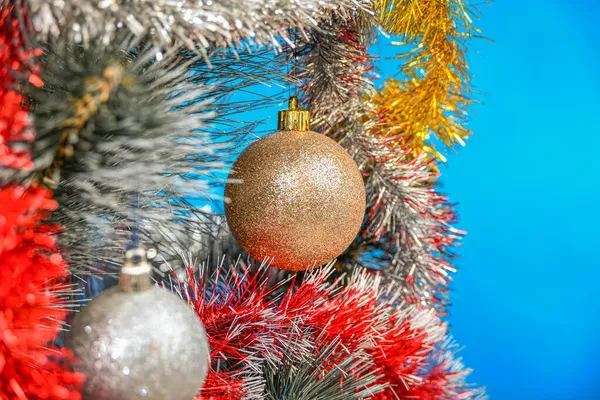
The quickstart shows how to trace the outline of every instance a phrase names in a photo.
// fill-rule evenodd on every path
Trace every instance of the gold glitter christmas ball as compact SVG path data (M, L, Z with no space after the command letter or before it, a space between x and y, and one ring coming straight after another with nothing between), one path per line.
M268 260L273 267L290 270L304 270L327 263L342 253L353 240L359 231L365 210L365 190L362 177L355 162L339 144L326 136L310 131L284 130L263 138L249 146L239 157L233 167L225 193L227 199L225 210L228 223L233 234L241 246L258 261ZM280 115L280 127L297 127L296 123L283 122Z

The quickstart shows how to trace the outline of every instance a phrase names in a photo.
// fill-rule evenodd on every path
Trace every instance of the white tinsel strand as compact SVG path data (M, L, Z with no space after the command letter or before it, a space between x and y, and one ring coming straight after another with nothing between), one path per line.
M372 82L373 57L368 54L367 47L371 42L372 28L367 18L368 13L349 10L347 18L331 15L329 19L321 24L321 30L313 32L310 42L305 45L306 49L290 49L291 62L297 63L300 70L299 78L302 83L301 91L302 99L312 110L311 128L335 136L345 137L359 134L367 129L361 122L365 122L363 116L368 115L372 107L363 100L363 96L374 89Z
M362 150L357 155L357 160L362 160L367 178L365 183L367 188L367 219L357 245L377 253L376 260L381 254L382 268L375 264L375 269L381 269L386 278L396 282L404 298L427 308L435 308L442 313L448 302L447 291L451 276L456 270L452 263L454 256L452 248L457 245L464 233L451 225L457 220L451 206L431 183L436 176L423 154L412 159L400 149L390 154L390 149L385 139L366 133L354 143Z
M485 391L485 387L476 387L466 382L468 376L472 373L471 369L465 367L461 358L457 356L459 348L451 336L446 336L438 348L432 363L436 368L445 372L446 379L445 384L440 388L444 391L443 399L450 399L461 398L473 400L487 400L488 398Z
M266 264L262 264L252 271L239 264L227 264L223 257L217 265L209 265L191 251L183 251L178 254L184 265L195 267L192 269L188 268L188 276L179 275L169 282L170 287L194 308L199 315L224 308L235 307L235 318L227 332L218 332L226 335L228 341L235 341L246 335L249 330L261 333L253 337L252 342L244 343L245 348L240 350L243 359L230 359L219 353L213 361L213 370L217 372L227 372L241 380L245 400L264 400L265 381L263 375L264 365L275 365L279 356L278 350L285 339L285 335L277 334L277 329L281 321L272 308L255 306L257 303L266 304L270 300L261 296L259 292L266 288L266 282L269 278L270 270ZM207 325L209 337L213 323ZM226 321L218 320L214 324L226 323Z
M253 46L272 46L279 50L284 42L289 42L287 31L292 28L302 32L318 27L319 21L329 10L342 15L348 9L362 7L361 0L338 0L334 2L323 0L245 0L203 1L191 0L66 0L60 1L28 0L34 27L41 39L65 33L75 42L87 44L91 40L99 38L105 43L109 43L119 30L126 29L138 37L150 35L153 42L161 47L167 47L179 42L191 49L199 49L205 56L209 55L211 47L223 48L227 47L248 50Z
M371 136L362 141L365 150L369 151L373 167L367 179L369 210L365 236L373 249L378 249L387 255L388 265L384 270L384 276L388 279L399 282L404 298L428 308L435 308L442 313L448 301L447 292L452 273L457 272L451 261L455 256L452 250L459 242L464 233L451 225L457 219L452 207L431 183L437 176L424 154L415 158L402 153L401 148L391 156L383 138Z
M219 360L214 367L222 371L228 369L243 380L244 400L285 399L294 400L323 399L357 400L375 394L387 385L375 382L381 377L373 372L372 361L361 351L350 353L336 341L328 342L306 328L304 320L291 321L274 308L278 300L274 299L272 290L267 283L273 271L264 264L253 270L226 267L222 263L217 269L211 269L203 265L197 268L194 278L172 283L171 287L198 310L214 307L219 308L232 302L235 306L252 312L251 323L246 322L248 317L236 309L236 324L230 327L227 333L228 340L232 340L259 326L264 333L245 345L243 363L238 360ZM316 285L324 292L336 293L340 286L336 283L324 283L333 272L331 265L322 270L309 273L303 285ZM182 252L181 257L186 265L194 265L195 256ZM323 299L311 303L310 310L314 309L323 306ZM269 304L269 308L251 307L255 303ZM340 387L341 376L346 376L344 386ZM268 299L260 295L264 289L268 294ZM284 330L280 330L283 324L292 324ZM359 281L370 280L363 274ZM376 319L384 313L378 313ZM308 317L311 310L306 311Z

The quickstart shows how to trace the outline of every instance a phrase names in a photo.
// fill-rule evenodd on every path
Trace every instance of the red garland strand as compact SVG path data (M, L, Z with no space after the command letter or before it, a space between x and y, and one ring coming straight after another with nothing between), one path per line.
M208 292L203 291L205 284L203 280L195 281L193 270L188 269L188 281L193 285L185 292L194 297L189 300L193 305L194 309L201 319L209 340L209 346L211 350L211 360L215 361L236 360L243 360L250 355L242 350L256 345L265 337L270 335L274 329L273 325L275 321L269 322L268 316L271 305L267 298L269 292L265 286L261 284L258 276L248 279L241 277L233 277L226 286L215 286Z
M67 351L47 344L56 337L67 312L62 306L58 293L66 288L67 266L57 249L54 235L56 227L42 222L57 205L51 198L51 192L45 189L13 185L0 189L0 398L4 400L46 399L57 400L80 400L80 395L76 390L83 380L82 375L64 370L62 362L71 358Z
M42 83L36 72L33 65L27 64L27 60L42 53L40 49L32 50L25 50L24 42L17 19L13 17L13 5L11 4L0 11L0 167L5 167L28 170L32 168L31 156L28 150L15 148L14 144L23 143L31 143L34 138L34 131L29 127L28 118L28 109L23 96L18 90L17 75L28 75L31 83L41 87Z
M197 312L206 329L214 362L221 365L234 364L236 372L241 370L240 364L250 363L249 354L255 359L280 358L282 353L277 347L290 339L297 330L314 332L314 337L306 337L307 341L323 340L318 347L338 338L341 345L351 353L362 349L369 355L373 364L372 371L382 377L374 384L389 384L388 388L372 397L377 400L395 400L399 398L414 398L436 400L447 399L451 391L453 398L462 399L475 398L478 392L464 383L464 378L468 372L452 358L444 359L445 324L435 316L416 311L395 310L392 305L381 301L381 293L376 285L360 279L347 287L334 283L327 283L328 273L324 271L312 273L297 287L293 282L280 303L266 300L270 292L266 287L266 280L245 275L224 280L219 279L208 282L196 279L190 267L187 282L178 282L178 290ZM213 370L196 400L242 399L245 393L239 380L227 374L221 380ZM217 397L230 382L229 393L224 397ZM272 346L261 346L260 343L272 343Z
M43 222L57 206L50 191L39 187L28 187L15 184L0 188L0 400L29 400L36 399L59 400L80 400L81 396L78 390L85 378L80 374L69 371L65 364L73 360L70 351L49 344L57 335L68 312L62 305L60 293L70 289L66 279L68 275L67 265L58 250L55 239L58 227ZM18 21L14 14L14 6L10 4L0 11L0 168L8 168L30 170L33 166L28 146L34 139L34 132L29 125L28 108L23 96L19 91L17 79L27 76L31 83L41 87L42 82L35 72L35 65L27 63L28 59L40 54L40 50L26 50Z
M226 372L217 372L210 370L201 392L201 395L197 396L194 400L229 400L242 399L247 392L243 387L244 380L241 376Z

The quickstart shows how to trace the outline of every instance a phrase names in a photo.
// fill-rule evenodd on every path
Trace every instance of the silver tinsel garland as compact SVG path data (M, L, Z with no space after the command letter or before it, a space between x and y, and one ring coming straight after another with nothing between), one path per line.
M369 220L365 227L364 237L371 251L378 249L382 254L382 260L385 264L382 270L385 277L395 283L405 298L426 308L434 308L443 313L448 303L447 291L451 276L456 270L452 263L454 256L452 248L457 245L464 233L451 225L456 221L456 216L446 198L439 194L437 188L430 183L436 176L425 156L421 155L415 159L399 151L391 155L388 148L381 138L374 138L365 148L372 160L372 169L367 180L370 190L368 196L371 206ZM378 237L381 232L386 233Z
M125 28L138 37L149 35L152 41L161 47L174 45L178 42L183 43L190 49L197 49L207 57L212 49L229 47L248 50L253 46L269 45L279 50L284 42L289 42L287 30L292 29L302 33L319 26L318 21L330 11L346 16L346 11L363 7L362 0L341 0L334 2L323 0L257 0L243 1L235 0L213 1L183 0L154 0L150 2L143 0L28 0L34 27L40 38L66 33L75 43L87 43L98 38L105 43L110 43L120 29Z

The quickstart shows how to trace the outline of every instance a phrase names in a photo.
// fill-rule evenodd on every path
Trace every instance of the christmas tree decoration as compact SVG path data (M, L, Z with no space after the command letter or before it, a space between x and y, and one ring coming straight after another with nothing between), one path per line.
M89 0L0 0L0 225L0 398L10 400L149 399L241 400L484 399L484 391L471 384L444 319L455 265L455 249L462 237L453 204L439 190L439 164L446 149L464 144L471 132L465 127L471 100L471 77L466 60L468 41L479 34L472 21L477 8L461 0L443 2L391 0L259 0L253 1ZM376 68L378 56L368 52L390 42L399 45L399 74L392 80ZM256 111L275 108L288 98L291 106L279 114L279 131L267 136ZM147 253L137 248L139 242L149 245Z
M216 273L206 274L206 269L189 267L187 278L174 280L175 289L191 304L207 328L207 335L215 356L212 366L219 369L211 380L211 388L206 387L201 391L199 399L211 399L210 394L231 380L231 374L242 378L245 391L232 393L230 400L253 399L303 399L316 398L349 399L370 398L377 399L414 398L441 400L458 398L484 399L482 390L466 383L465 378L469 372L455 356L455 348L448 334L448 326L432 313L418 310L409 303L397 308L394 296L388 293L380 278L359 270L342 284L342 280L331 282L332 266L307 272L302 281L297 280L280 296L271 296L278 288L269 286L268 268L263 267L254 272L235 273L223 266ZM218 375L229 378L219 381ZM250 313L252 305L258 311Z
M347 9L367 9L367 3L348 0L340 0L333 2L322 0L296 0L292 2L284 0L263 0L248 2L237 0L214 2L200 2L193 0L184 0L175 3L169 0L153 0L150 8L147 0L130 0L126 2L106 1L98 5L95 0L71 0L49 3L44 0L30 0L34 27L42 39L63 33L76 43L87 43L91 39L100 39L106 43L110 42L121 28L125 28L138 37L148 36L158 47L171 46L182 43L192 50L199 50L208 58L211 46L249 50L254 46L269 45L281 50L281 41L290 43L288 29L295 29L307 36L310 30L318 27L318 21L327 18L330 12L344 16Z
M67 265L61 255L53 235L57 227L43 222L57 205L51 198L51 192L41 188L29 188L19 185L10 185L0 188L0 398L8 400L34 399L65 400L77 400L81 398L78 389L83 380L83 375L70 371L65 365L71 358L70 352L50 344L63 328L62 322L70 309L63 299L69 292Z
M152 285L150 279L151 267L146 261L145 250L133 249L126 252L126 259L121 271L119 286L108 290L91 301L75 318L67 344L80 360L80 368L87 378L83 392L86 399L178 399L185 400L193 398L199 391L207 374L209 365L209 352L205 333L200 321L193 311L179 298L166 290Z
M309 130L309 111L297 107L297 98L291 98L289 109L279 113L279 132L265 137L250 146L242 153L234 164L225 193L227 200L225 211L228 223L234 235L242 247L257 260L269 259L272 265L281 269L304 270L325 264L343 252L352 241L358 232L363 219L365 206L365 190L362 177L355 163L343 148L330 138Z

